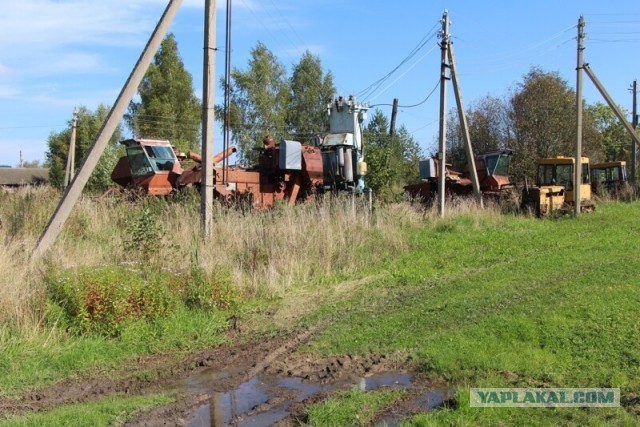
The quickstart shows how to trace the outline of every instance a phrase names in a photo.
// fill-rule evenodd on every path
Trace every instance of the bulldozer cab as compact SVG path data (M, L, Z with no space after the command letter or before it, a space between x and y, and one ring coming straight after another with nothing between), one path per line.
M541 159L538 163L538 167L536 183L539 188L555 186L564 187L565 203L574 203L574 174L575 158L571 157L560 157ZM587 201L591 200L590 172L589 167L589 159L583 156L581 160L582 174L582 181L580 190L581 200Z
M591 180L592 190L597 191L601 189L611 192L615 192L621 188L627 181L626 161L613 161L611 162L600 163L594 164L591 168Z

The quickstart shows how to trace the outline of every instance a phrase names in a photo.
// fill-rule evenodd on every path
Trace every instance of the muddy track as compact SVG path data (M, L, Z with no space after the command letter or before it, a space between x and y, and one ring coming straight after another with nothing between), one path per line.
M0 397L0 413L17 415L27 412L35 412L48 410L57 406L99 399L107 395L117 393L136 395L171 390L174 384L203 369L216 369L223 370L228 374L217 382L220 391L225 391L268 367L273 361L290 353L308 340L315 331L316 329L281 335L267 339L263 337L238 344L223 345L215 349L192 354L178 360L173 355L140 357L116 371L106 372L96 372L94 378L77 380L68 379L47 387L29 392L19 397ZM144 375L139 372L152 372L152 375Z

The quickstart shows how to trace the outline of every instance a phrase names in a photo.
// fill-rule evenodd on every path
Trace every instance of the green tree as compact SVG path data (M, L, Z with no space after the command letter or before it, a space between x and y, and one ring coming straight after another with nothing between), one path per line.
M517 89L512 95L509 101L509 116L510 126L513 131L513 143L514 155L511 162L511 177L520 182L526 177L535 177L537 159L561 155L568 156L575 156L576 132L576 114L575 110L576 94L556 72L545 72L538 68L533 68L524 78L524 81L518 84ZM583 119L583 155L597 158L600 153L597 135L591 114L586 110Z
M254 150L266 134L276 137L286 137L287 109L290 103L290 90L285 68L265 45L259 42L252 50L247 70L234 69L231 74L230 103L230 125L233 143L238 146L241 163L249 164L256 160L257 154ZM222 109L217 107L218 112L217 116L222 118Z
M595 104L587 106L586 112L592 116L601 152L604 160L609 161L622 160L628 157L629 142L630 138L624 126L619 120L611 108L607 105L597 101Z
M99 105L95 112L81 105L77 110L78 119L76 131L76 171L80 167L88 150L95 140L111 108L105 105ZM56 133L52 132L48 138L48 150L46 154L46 166L50 167L49 174L50 183L59 188L63 187L68 153L72 121L69 120L67 129ZM118 159L124 152L118 143L123 137L122 127L119 125L102 155L87 184L87 189L95 191L103 191L112 184L110 175Z
M326 106L333 98L336 92L331 71L324 75L319 57L313 55L307 50L298 63L294 66L290 82L291 94L288 119L288 131L298 138L310 137L314 134L327 132L329 124L329 117L326 110Z
M414 182L418 180L418 163L422 155L421 148L403 125L398 129L393 139L389 136L389 120L380 110L376 110L363 133L365 159L368 165L368 171L366 179L367 185L372 188L374 192L385 197L401 194L403 185Z
M192 76L185 68L179 53L177 43L173 34L168 34L163 41L138 90L139 101L131 101L125 119L132 132L139 137L162 139L168 140L181 151L197 150L200 144L201 103L194 93Z
M508 112L508 107L504 101L499 98L487 95L471 105L466 112L466 116L474 155L480 154L499 149L510 148L512 138ZM455 170L464 170L467 164L466 154L464 150L464 141L456 108L449 111L447 119L447 140L449 148L448 157Z

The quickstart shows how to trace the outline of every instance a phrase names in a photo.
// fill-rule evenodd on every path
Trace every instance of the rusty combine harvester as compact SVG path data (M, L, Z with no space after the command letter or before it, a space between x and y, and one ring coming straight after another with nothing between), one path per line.
M264 138L257 164L247 169L236 165L224 167L215 164L214 186L216 195L222 199L229 201L250 199L252 206L256 208L272 207L278 199L289 204L316 199L316 195L328 192L345 191L353 193L362 193L370 191L365 187L366 163L363 156L362 123L366 118L367 106L357 103L352 96L347 100L341 97L328 105L330 120L330 132L322 138L316 138L314 144L303 144L297 141L282 140L278 145L270 135ZM202 180L200 156L194 153L177 155L168 141L141 139L130 139L122 142L126 149L126 156L120 158L111 176L113 181L126 188L139 189L150 195L167 195L178 189L191 186L199 186ZM232 147L226 152L215 155L214 164L230 156L236 150ZM197 163L188 168L181 162L187 159Z
M514 187L509 180L508 173L511 150L505 149L485 153L474 157L481 191L484 197L497 199L508 190ZM438 160L436 156L428 159L420 161L419 168L422 182L405 186L404 190L412 199L419 199L427 202L433 200L437 194L438 180ZM447 195L473 195L472 183L468 172L463 173L452 169L450 164L446 164L445 189Z

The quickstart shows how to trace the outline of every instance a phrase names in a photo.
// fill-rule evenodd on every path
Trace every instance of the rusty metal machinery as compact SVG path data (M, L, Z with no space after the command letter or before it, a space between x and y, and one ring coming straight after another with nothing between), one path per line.
M235 165L223 167L216 164L214 181L216 196L228 201L249 200L253 207L258 209L272 206L279 200L291 204L315 199L316 195L326 192L347 191L352 193L367 192L364 180L366 172L362 136L362 123L366 118L367 107L356 102L354 98L345 99L341 97L328 105L330 120L330 132L322 138L316 137L313 144L303 144L297 141L282 140L277 145L271 136L265 136L256 166L245 168ZM199 186L201 182L201 159L198 154L189 152L185 155L177 155L168 141L141 139L131 139L121 142L126 148L126 155L120 159L111 176L114 181L124 187L141 189L148 195L166 195L177 189L192 186ZM235 147L231 147L226 151L215 156L214 165L235 153ZM189 160L195 164L186 166Z
M508 175L509 162L511 150L506 149L481 154L475 157L475 164L481 191L484 197L498 198L508 190L512 189L513 185L510 181ZM419 162L421 183L406 185L403 189L411 198L432 201L437 193L438 161L437 157L433 157ZM473 194L472 182L467 171L463 172L456 171L451 168L451 164L446 164L445 190L448 195L459 195L464 196Z

